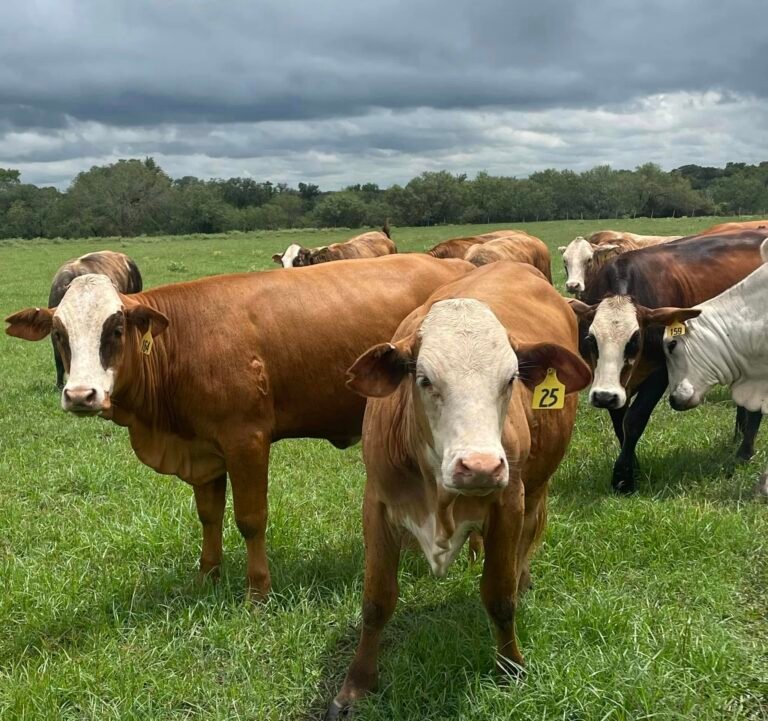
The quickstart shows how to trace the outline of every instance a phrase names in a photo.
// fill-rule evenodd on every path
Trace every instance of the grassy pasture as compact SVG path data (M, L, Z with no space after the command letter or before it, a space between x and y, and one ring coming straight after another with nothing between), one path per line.
M1 335L0 348L0 719L316 719L338 688L357 640L362 579L361 503L364 474L358 446L343 452L317 441L285 441L273 446L268 540L275 595L255 611L243 603L245 551L228 510L223 576L219 586L194 584L201 533L190 488L174 478L156 475L132 455L125 430L101 420L67 418L59 408L50 343L26 343ZM469 566L464 553L442 582L431 577L425 562L413 553L403 556L399 607L384 636L381 691L360 707L359 719L561 719L565 721L664 719L768 719L768 507L751 499L750 488L766 462L764 428L756 458L746 466L732 466L733 408L725 392L718 392L701 408L681 415L660 404L638 449L643 473L637 496L617 499L608 492L610 471L617 449L607 414L582 405L572 446L552 484L548 532L532 566L535 588L523 599L517 628L529 670L524 680L501 688L493 682L493 635L478 596L479 566ZM351 236L350 231L294 231L199 237L0 242L0 314L45 302L55 268L72 256L107 247L129 253L139 263L147 287L218 273L271 267L270 255L295 240L316 246ZM563 273L556 247L575 236L610 224L583 221L525 225L552 247L556 282L562 289ZM473 226L394 230L401 250L419 250L445 238L494 228ZM667 219L616 222L624 229L657 234L688 234L720 219Z

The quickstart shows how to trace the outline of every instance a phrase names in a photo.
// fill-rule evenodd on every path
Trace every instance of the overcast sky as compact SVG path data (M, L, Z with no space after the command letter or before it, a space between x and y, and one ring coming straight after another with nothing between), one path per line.
M623 169L651 160L668 169L690 162L719 165L729 161L768 161L768 0L755 0L325 0L26 0L0 3L0 166L20 168L24 181L66 187L76 172L121 158L152 155L171 176L244 176L288 182L311 181L328 190L364 180L387 186L428 170L522 176L547 167L582 170L604 162Z

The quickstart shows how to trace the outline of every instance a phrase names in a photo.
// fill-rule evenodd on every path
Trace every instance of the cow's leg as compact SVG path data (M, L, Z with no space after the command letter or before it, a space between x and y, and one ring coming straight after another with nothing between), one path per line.
M63 362L60 354L54 343L53 349L54 359L56 371L56 385L58 389L63 389L64 385L64 371L65 373Z
M496 628L497 642L497 662L500 672L505 675L518 675L525 661L518 647L515 632L515 617L520 570L519 565L520 546L524 524L523 492L521 483L519 490L508 488L504 504L492 504L484 533L485 560L480 585L480 592L483 603Z
M754 442L762 420L762 411L748 411L744 409L743 432L743 437L742 442L736 453L738 459L746 461L750 460L754 454ZM741 409L737 408L737 414Z
M636 489L635 475L637 468L637 461L635 453L636 446L646 427L652 413L667 387L668 382L666 368L662 368L654 372L640 384L634 401L627 411L624 420L624 442L619 456L614 466L612 484L614 490L621 493L633 493Z
M348 714L354 702L377 687L378 677L378 654L382 630L394 611L398 595L398 581L397 576L400 553L400 537L387 520L385 507L378 502L366 497L364 514L365 568L361 637L353 660L347 672L342 688L330 705L326 716L327 720L342 718Z
M628 403L621 408L608 410L612 423L615 434L619 442L620 446L624 444L624 430L623 425L628 405Z
M546 526L547 512L547 486L545 485L533 492L526 492L525 499L525 513L520 542L518 546L518 597L532 587L529 560L532 553Z
M270 438L265 433L257 433L250 439L236 446L225 449L225 462L231 483L235 521L239 530L245 541L247 553L247 590L248 598L254 601L264 600L269 593L271 584L266 549L266 543L268 468L270 444Z
M226 474L206 484L198 486L193 486L198 515L203 528L203 538L199 569L199 581L207 579L218 580L222 556L222 524L225 507L226 489Z
M734 442L741 440L744 434L746 410L744 407L737 405L736 412L734 434Z
M483 542L482 535L476 531L471 531L469 535L468 544L468 556L470 563L475 563L479 558L483 550Z

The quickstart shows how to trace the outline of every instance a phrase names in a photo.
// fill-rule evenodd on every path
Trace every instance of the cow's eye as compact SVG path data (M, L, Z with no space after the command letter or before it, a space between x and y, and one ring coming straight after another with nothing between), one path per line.
M632 335L625 347L625 358L634 358L638 353L640 349L640 336L639 331L635 331Z
M669 354L671 355L674 349L677 345L677 341L678 340L674 339L669 342L667 347L668 349Z
M53 330L51 334L52 340L57 341L61 340L60 339L60 334L57 330Z
M420 387L424 388L428 388L433 385L431 380L427 376L421 375L417 377L417 383Z
M123 333L123 329L120 327L118 327L114 329L113 333L114 337L118 338L122 337Z

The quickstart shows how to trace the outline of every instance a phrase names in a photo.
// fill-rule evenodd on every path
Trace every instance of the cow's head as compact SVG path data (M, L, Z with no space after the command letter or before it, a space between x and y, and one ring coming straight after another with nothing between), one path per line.
M562 254L566 273L566 290L573 295L585 292L585 280L588 269L596 259L600 259L613 253L619 247L612 244L606 244L595 246L583 237L579 236L573 240L566 246L560 246L559 249Z
M695 324L687 324L685 334L673 337L666 334L663 342L669 382L669 402L673 409L680 411L691 409L699 405L707 394L718 382L716 375L708 370L707 364L691 363L689 349L690 337L696 333ZM651 323L665 327L675 324L683 324L700 315L702 309L692 308L670 308L656 309Z
M292 244L281 254L273 254L272 261L285 268L298 267L310 265L311 251L298 244Z
M377 345L361 356L349 370L348 388L366 397L386 397L404 383L410 383L409 393L420 436L426 439L428 462L437 480L446 489L456 493L484 495L506 487L509 477L508 459L502 444L502 434L513 389L519 382L531 388L544 378L548 368L555 368L568 393L580 390L589 383L590 373L583 361L564 347L553 344L515 344L488 306L474 299L452 299L435 303L414 332L397 342Z
M152 336L156 336L168 326L168 320L163 314L152 308L121 297L110 279L102 275L88 274L73 279L58 308L32 308L15 313L7 318L6 334L27 340L41 340L50 334L60 353L69 378L63 390L61 402L64 410L83 415L91 415L107 411L111 406L111 396L122 361L128 334L135 334L135 342L131 344L139 353L140 339L151 327Z

